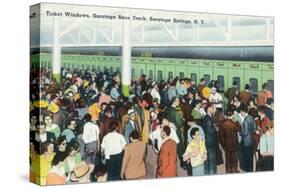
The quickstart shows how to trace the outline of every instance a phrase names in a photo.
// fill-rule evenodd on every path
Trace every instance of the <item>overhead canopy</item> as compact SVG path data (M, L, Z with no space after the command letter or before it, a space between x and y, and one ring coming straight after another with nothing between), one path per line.
M178 46L273 46L273 17L244 16L200 13L181 12L154 10L130 9L131 29L131 47L138 47ZM31 47L37 48L40 40L41 47L52 47L53 41L54 20L58 19L60 42L61 47L106 46L122 46L122 25L124 18L124 8L118 8L91 6L71 5L57 4L41 3L41 22L40 26L31 28L31 35L33 36L31 42ZM37 22L39 17L31 18L31 22ZM38 32L41 32L39 37Z

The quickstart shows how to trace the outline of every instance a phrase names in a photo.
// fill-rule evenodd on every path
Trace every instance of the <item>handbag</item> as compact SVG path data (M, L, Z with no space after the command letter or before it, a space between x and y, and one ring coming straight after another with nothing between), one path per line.
M204 161L202 159L201 155L197 155L196 157L191 157L190 159L191 165L192 167L196 167L204 163Z

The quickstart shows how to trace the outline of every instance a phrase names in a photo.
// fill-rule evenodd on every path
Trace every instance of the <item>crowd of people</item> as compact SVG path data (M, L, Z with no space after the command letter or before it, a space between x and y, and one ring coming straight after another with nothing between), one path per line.
M213 80L207 85L203 78L197 86L190 78L171 78L157 82L143 74L138 80L132 80L129 96L124 96L121 87L121 76L118 72L72 69L62 69L60 83L53 79L51 69L42 68L31 71L30 88L30 180L41 185L48 185L65 184L79 182L95 182L117 180L171 177L176 177L180 168L186 171L187 176L209 175L218 173L217 166L224 164L226 173L234 173L273 170L274 152L274 114L273 97L265 82L261 90L256 94L251 93L250 85L246 83L244 91L239 91L238 84L234 81L232 87L222 92L219 81Z

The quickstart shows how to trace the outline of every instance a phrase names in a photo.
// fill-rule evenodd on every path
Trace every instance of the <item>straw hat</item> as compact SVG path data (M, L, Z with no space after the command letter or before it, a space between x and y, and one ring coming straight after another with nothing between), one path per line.
M48 110L53 113L57 113L59 110L59 106L56 104L52 102L53 103L50 103L47 109Z
M209 98L211 94L211 89L208 87L204 87L202 91L203 97L207 99L209 99Z
M74 167L73 173L71 175L71 181L76 182L80 181L82 179L87 175L93 172L94 168L94 165L86 164L85 162L81 162L81 163Z
M48 107L48 102L45 100L38 100L33 102L33 106L37 108L44 108Z

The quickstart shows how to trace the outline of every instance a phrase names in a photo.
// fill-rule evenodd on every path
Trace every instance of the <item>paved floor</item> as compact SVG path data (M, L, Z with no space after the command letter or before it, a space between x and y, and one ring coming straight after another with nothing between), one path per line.
M157 159L158 155L153 151L151 146L148 146L146 161L147 173L147 179L153 179L156 177L157 163ZM178 177L184 177L188 176L187 171L182 169L180 166L179 160L178 158L177 163ZM225 164L223 164L217 166L217 173L220 174L226 174L225 168ZM225 154L222 148L221 148L223 156L223 160L225 163ZM238 170L242 173L244 172L238 168ZM254 164L254 168L255 170L255 166ZM254 163L255 165L255 162Z

